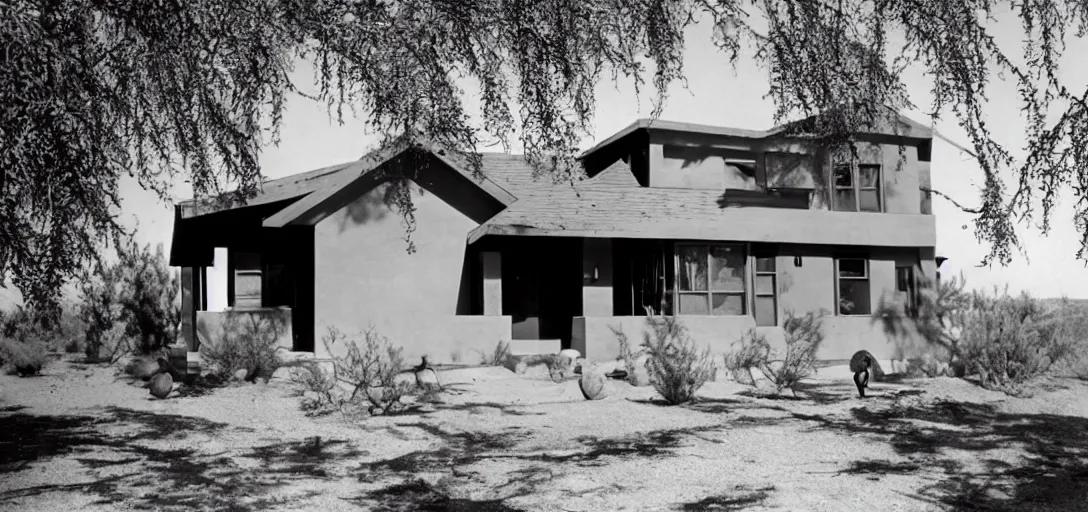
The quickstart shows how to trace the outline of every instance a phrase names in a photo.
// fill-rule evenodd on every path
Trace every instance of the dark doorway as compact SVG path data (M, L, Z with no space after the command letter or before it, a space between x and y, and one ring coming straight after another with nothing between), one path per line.
M512 338L517 339L533 340L544 339L559 339L564 349L570 346L573 318L581 314L582 306L581 288L582 284L582 255L580 239L521 238L508 240L502 250L503 314L512 316Z

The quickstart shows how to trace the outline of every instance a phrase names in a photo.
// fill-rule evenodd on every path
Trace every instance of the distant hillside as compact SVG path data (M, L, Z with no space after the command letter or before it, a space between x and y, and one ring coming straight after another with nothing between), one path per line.
M1082 309L1088 312L1088 299L1067 299L1072 306L1078 309ZM1041 298L1040 301L1045 305L1051 307L1059 307L1063 302L1063 298Z

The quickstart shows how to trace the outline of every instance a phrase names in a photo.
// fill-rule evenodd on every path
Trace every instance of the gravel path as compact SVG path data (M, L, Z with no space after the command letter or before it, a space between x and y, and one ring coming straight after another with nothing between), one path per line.
M747 388L728 381L707 384L698 403L680 408L658 405L653 390L611 381L607 399L585 402L574 380L559 383L516 376L500 367L442 372L447 388L440 403L400 416L352 419L339 415L307 418L286 383L233 385L202 396L153 400L145 389L115 375L115 370L58 360L36 378L0 377L0 510L412 510L581 511L620 510L743 510L835 511L865 508L892 511L960 510L1088 510L1088 385L1074 380L1050 380L1035 387L1031 398L1011 398L954 378L872 384L869 399L859 400L846 368L824 368L796 397L758 398Z

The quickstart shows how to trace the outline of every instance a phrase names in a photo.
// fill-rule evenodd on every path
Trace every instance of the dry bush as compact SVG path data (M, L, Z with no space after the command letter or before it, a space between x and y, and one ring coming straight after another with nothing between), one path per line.
M0 365L4 366L9 374L17 374L21 376L30 376L38 374L46 365L48 360L46 348L46 344L39 338L31 336L26 338L21 341L6 337L0 335Z
M816 372L817 353L824 340L823 321L826 311L809 312L802 316L797 316L791 311L786 310L783 323L786 351L783 359L777 360L774 351L770 351L770 357L758 366L763 374L773 383L778 391L789 389L793 392L797 383Z
M1054 364L1067 357L1073 350L1076 323L1066 327L1066 319L1060 311L1049 311L1036 299L1025 293L1015 297L996 290L993 295L977 291L972 294L972 306L967 315L959 347L969 374L976 374L984 387L1018 395L1023 384L1048 372Z
M697 391L707 382L713 378L715 370L709 347L699 352L696 344L686 332L686 328L673 317L647 316L647 322L651 332L645 332L642 348L649 357L646 363L651 383L659 394L671 405L686 403L694 399Z
M636 351L632 351L629 339L623 330L614 326L608 326L616 337L619 345L619 358L623 361L626 374L625 380L632 385L638 385L638 378L636 375L639 358L646 353L645 349L640 348Z
M342 401L336 392L337 384L336 379L318 363L314 361L307 361L292 369L290 373L290 379L299 393L302 397L302 407L308 416L316 416L328 414L339 409Z
M345 356L333 356L333 378L335 382L347 385L350 390L350 395L346 401L353 404L359 404L365 399L369 405L366 409L372 414L387 414L397 412L403 408L401 398L409 394L412 388L411 384L397 380L398 375L405 369L401 348L393 345L388 338L380 335L372 328L364 331L362 341L350 338L332 326L323 339L323 343L330 354L334 354L333 346L339 343L345 345L347 350Z
M480 364L484 366L504 366L511 356L510 343L500 340L491 354L486 354L481 351L481 357Z
M752 368L761 368L766 365L770 357L771 348L765 336L759 333L754 329L750 329L742 335L740 339L731 345L737 348L724 356L724 368L731 372L736 381L749 385L755 385L755 378L752 372Z
M218 339L209 333L204 325L197 328L202 341L199 350L202 361L208 364L215 376L222 381L228 380L239 370L246 370L247 375L263 378L267 382L273 374L283 363L279 355L279 340L286 328L285 323L277 318L271 318L255 314L227 314Z

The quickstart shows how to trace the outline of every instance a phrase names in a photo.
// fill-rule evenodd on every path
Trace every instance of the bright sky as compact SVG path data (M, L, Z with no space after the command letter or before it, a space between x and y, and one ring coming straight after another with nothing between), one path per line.
M975 268L987 250L975 240L970 215L961 212L944 199L934 197L934 211L937 216L938 253L949 258L942 270L946 275L963 271L971 288L1008 284L1011 292L1026 290L1037 296L1088 298L1088 273L1083 262L1075 259L1079 239L1072 225L1071 191L1067 190L1056 212L1050 237L1042 237L1034 227L1019 227L1027 259L1019 254L1009 267ZM734 71L725 56L710 45L710 26L695 26L688 32L686 59L687 91L678 84L673 87L661 119L744 128L765 129L773 125L771 100L762 98L767 89L767 75L750 60L742 58ZM331 121L323 106L300 97L291 98L282 126L280 146L267 148L261 159L264 174L273 179L359 158L376 144L377 136L366 132L359 121L350 120L341 126ZM586 149L637 119L650 115L652 92L644 91L640 102L628 84L615 85L608 79L598 87L594 137L583 142ZM932 168L934 187L966 205L976 206L982 175L972 158L939 139L934 145ZM169 248L172 225L172 208L127 179L122 188L124 217L131 223L139 218L139 237L143 242L162 243ZM999 140L1020 155L1023 124L1013 85L995 80L990 89L990 124ZM1088 84L1088 69L1073 64L1076 59L1088 53L1088 43L1077 41L1067 49L1063 63L1065 83L1075 90ZM918 71L906 77L912 99L922 110L905 113L925 125L932 120L921 112L930 107L929 84ZM1006 50L1017 54L1021 34L1016 17L1004 16L992 32ZM935 129L965 147L968 139L950 113L945 113ZM310 84L310 68L301 65L293 77L300 84ZM192 190L178 180L175 196L188 199Z

